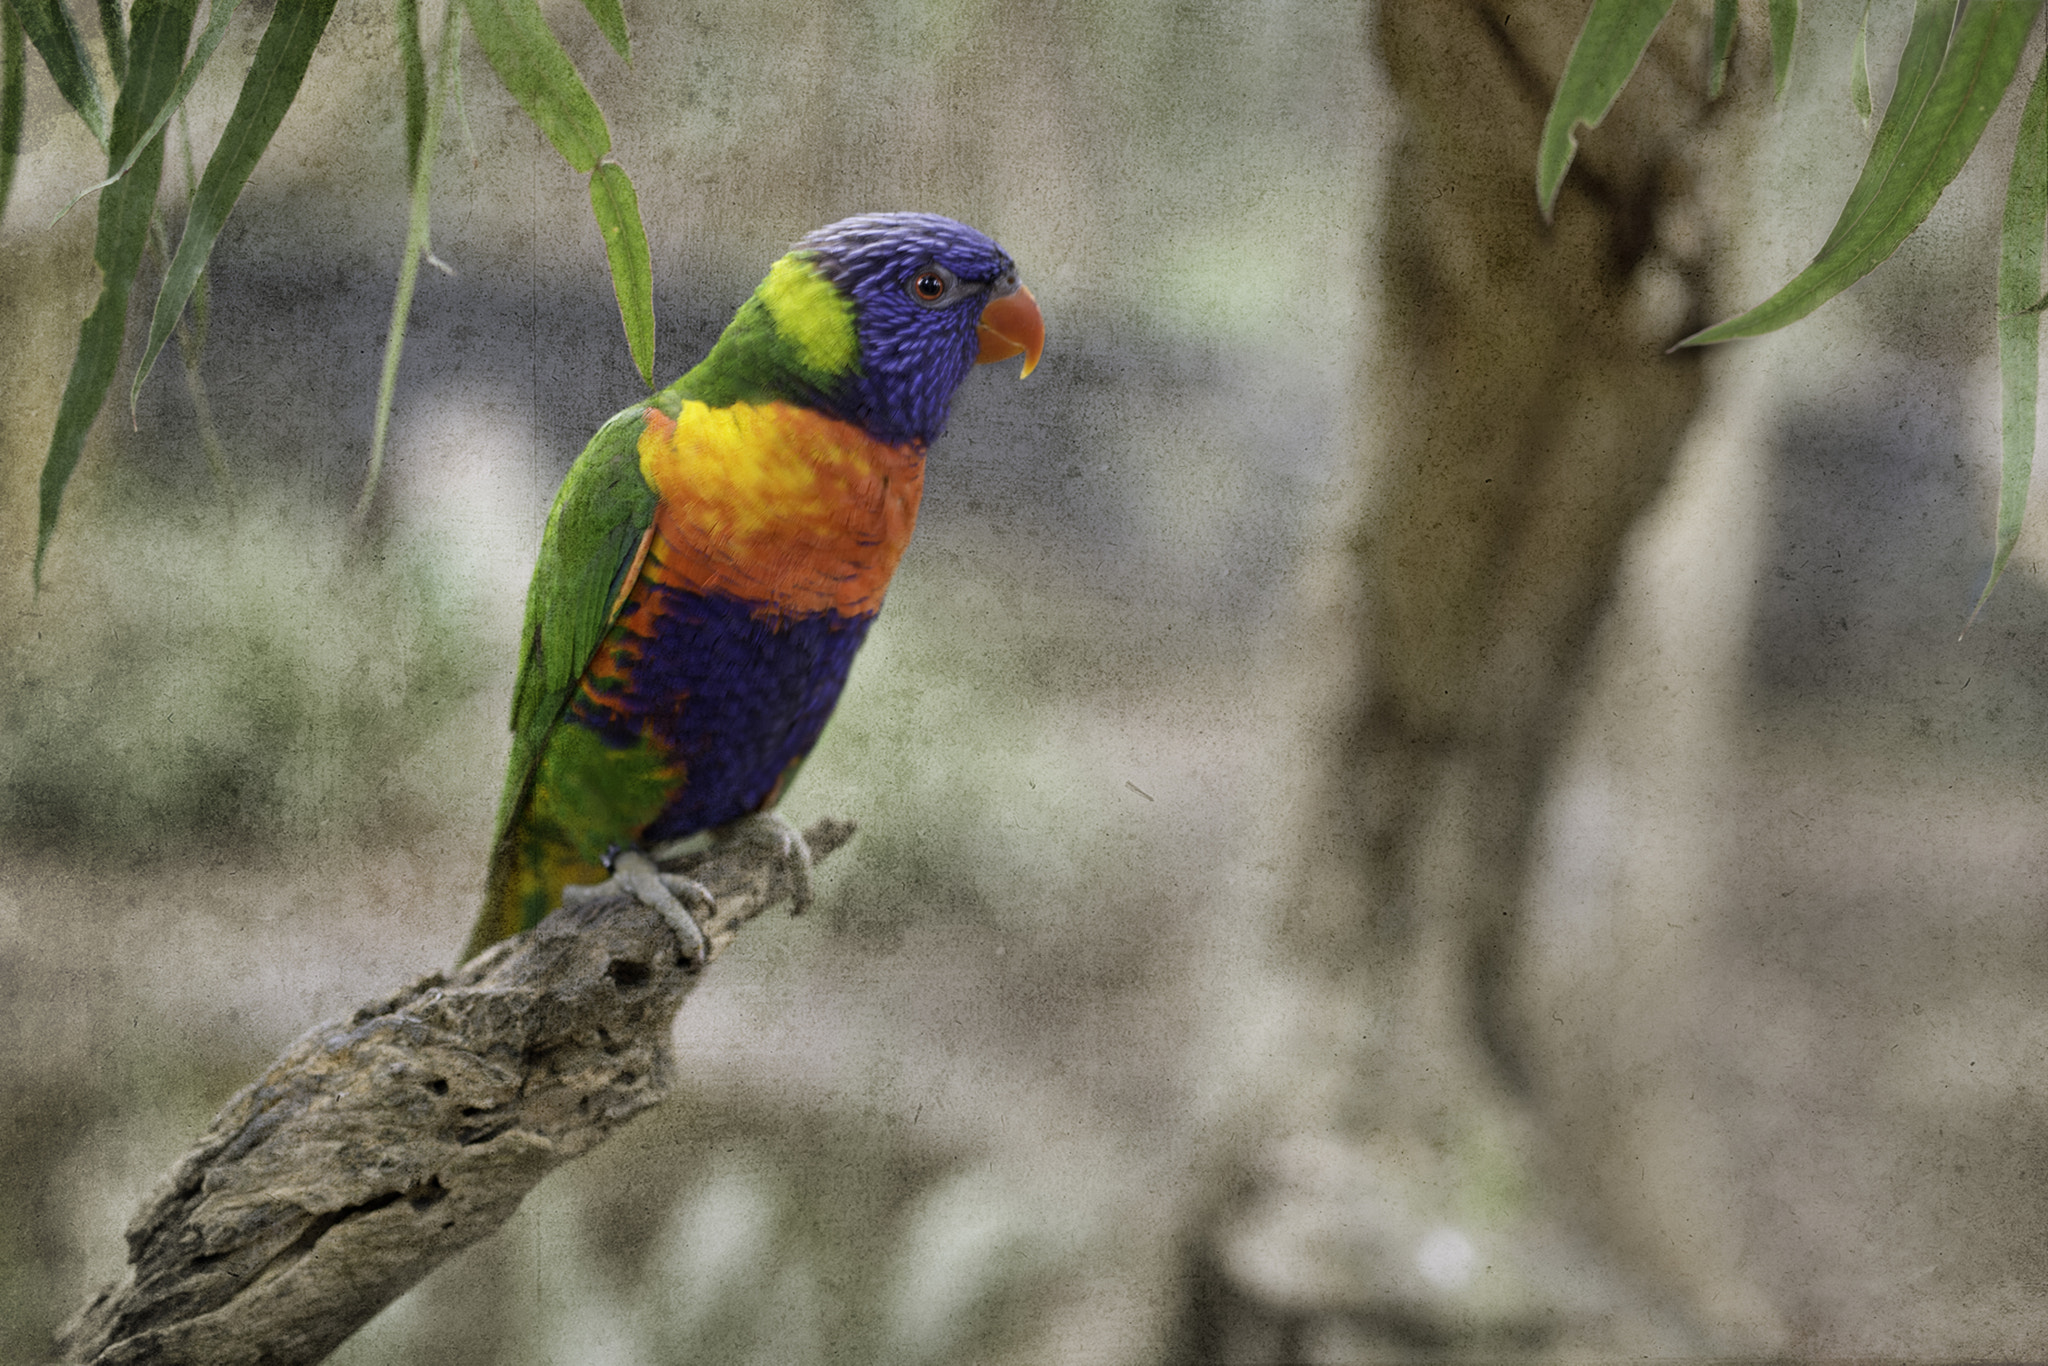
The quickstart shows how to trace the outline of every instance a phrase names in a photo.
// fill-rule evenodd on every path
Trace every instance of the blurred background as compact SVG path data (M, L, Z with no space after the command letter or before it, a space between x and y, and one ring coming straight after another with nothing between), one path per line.
M837 715L784 810L858 820L810 919L757 922L684 1007L681 1094L542 1186L501 1233L438 1271L341 1349L337 1362L1334 1361L1477 1357L2010 1356L2048 1330L2047 1104L2027 1068L2045 1042L2043 579L2036 535L1959 642L1989 559L1998 452L1992 318L1997 214L2018 100L1926 227L1864 286L1788 332L1698 359L1661 354L1692 326L1757 301L1811 257L1855 178L1867 140L1847 94L1855 5L1809 5L1790 90L1772 107L1758 33L1745 28L1731 93L1705 106L1703 17L1686 4L1607 126L1589 136L1551 230L1533 212L1533 132L1584 7L1465 4L885 4L633 6L630 68L573 3L546 10L610 119L655 248L659 381L693 364L771 261L808 229L856 211L913 207L961 217L1004 243L1046 311L1048 351L1034 376L977 372L931 460L919 530ZM110 406L71 488L39 595L28 592L36 474L93 281L88 206L57 220L98 155L34 64L22 174L0 232L6 574L0 576L0 1089L0 1357L23 1361L121 1262L125 1220L218 1106L302 1030L454 959L480 895L526 582L553 487L595 425L639 395L583 189L468 45L435 183L433 244L403 358L388 469L366 533L351 531L406 212L398 61L385 6L344 0L303 94L220 239L201 372L219 442L217 473L179 365L159 365L131 422ZM193 143L211 146L267 14L250 5L193 98ZM1869 40L1881 100L1910 14L1877 6Z

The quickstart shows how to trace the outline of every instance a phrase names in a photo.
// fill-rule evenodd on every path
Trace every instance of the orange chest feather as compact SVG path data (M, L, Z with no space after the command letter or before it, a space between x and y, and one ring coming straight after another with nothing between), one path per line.
M658 496L655 531L659 543L648 570L673 586L756 601L769 610L800 614L828 611L861 616L875 611L912 532L921 495L924 459L920 447L879 444L849 424L785 404L740 404L717 409L686 401L677 419L650 408L638 446L642 473Z

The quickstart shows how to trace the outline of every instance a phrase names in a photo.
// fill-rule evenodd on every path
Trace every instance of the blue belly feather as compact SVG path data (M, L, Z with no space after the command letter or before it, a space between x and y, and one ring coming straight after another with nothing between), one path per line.
M594 731L612 748L626 748L652 739L682 771L682 785L638 840L649 845L727 823L763 808L790 767L813 749L844 686L854 656L875 616L763 614L758 603L656 583L648 585L658 601L658 627L652 639L620 629L639 654L625 671L625 685L598 706L579 688L564 719Z

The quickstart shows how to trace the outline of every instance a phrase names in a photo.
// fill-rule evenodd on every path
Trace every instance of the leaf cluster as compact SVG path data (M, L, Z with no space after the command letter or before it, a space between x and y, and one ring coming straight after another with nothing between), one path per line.
M65 492L119 366L132 292L142 260L153 247L166 262L130 395L131 408L164 345L176 332L194 385L204 319L206 266L226 220L298 93L335 9L336 0L276 0L226 126L189 196L184 223L172 250L159 198L167 131L222 41L241 0L209 0L207 23L193 40L200 0L136 0L125 14L119 0L100 0L98 61L63 0L0 0L0 213L4 213L20 152L30 45L57 90L107 155L106 175L79 193L99 195L94 256L102 281L97 303L84 321L41 475L34 574L38 582ZM454 89L464 20L497 76L574 170L588 177L592 210L605 245L629 348L644 381L652 385L654 340L651 257L632 179L613 158L606 119L533 0L448 0L430 76L418 0L394 0L392 12L405 94L407 170L413 197L359 517L373 501L418 264L429 258L428 203L441 114ZM619 0L583 0L584 7L615 51L630 61L629 38ZM109 112L103 73L114 94Z
M1805 317L1877 267L1922 223L1971 155L2016 75L2042 0L1917 0L1894 86L1862 173L1813 262L1762 304L1678 342L1685 348L1764 334ZM2010 557L2021 528L2036 435L2044 222L2048 206L2048 57L2044 59L2028 94L2008 183L2000 247L1997 330L2002 392L2002 466L1994 560L1976 607L1980 610ZM1537 156L1537 195L1546 218L1552 213L1581 129L1598 127L1677 0L1595 0L1554 95ZM1774 90L1782 97L1799 16L1799 0L1768 0ZM1736 0L1712 0L1709 93L1719 95L1736 30ZM1866 120L1872 110L1865 35L1871 0L1866 0L1855 42L1851 99Z

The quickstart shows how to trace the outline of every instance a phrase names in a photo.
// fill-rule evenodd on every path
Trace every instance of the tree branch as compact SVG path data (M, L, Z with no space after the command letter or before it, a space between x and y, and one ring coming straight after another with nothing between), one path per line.
M625 897L556 912L536 929L495 946L450 975L431 974L394 995L308 1031L222 1109L206 1134L161 1180L127 1229L129 1264L121 1280L98 1293L58 1334L63 1362L287 1366L318 1361L440 1262L495 1230L547 1172L600 1144L630 1117L664 1100L675 1080L670 1025L699 976L682 966L674 934L655 911ZM750 918L788 898L776 861L756 850L737 846L702 856L684 867L716 895L719 911L705 927L714 960ZM826 820L805 833L817 859L851 838L852 823Z

